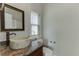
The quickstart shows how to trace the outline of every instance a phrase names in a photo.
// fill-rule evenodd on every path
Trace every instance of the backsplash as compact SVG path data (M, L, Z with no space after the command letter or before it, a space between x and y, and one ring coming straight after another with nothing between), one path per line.
M2 47L6 47L6 41L2 41L4 42L0 42L0 49Z

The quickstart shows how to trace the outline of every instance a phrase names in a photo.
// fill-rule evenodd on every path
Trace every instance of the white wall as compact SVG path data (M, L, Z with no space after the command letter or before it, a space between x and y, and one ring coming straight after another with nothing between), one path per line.
M70 56L74 55L78 55L79 57L79 4L46 4L44 8L44 13L43 17L44 15L43 20L43 32L44 34L43 35L45 39L50 40L54 40L52 41L56 40L56 55L65 55L63 56L68 55L66 56L72 55Z
M16 36L21 35L27 35L25 36L30 35L31 28L30 30L31 27L30 26L30 20L31 10L35 10L36 11L40 14L42 15L42 7L41 6L43 5L39 4L34 5L36 4L24 3L12 3L8 4L11 5L24 11L25 13L25 31L14 31L16 34ZM6 39L6 33L4 32L0 32L0 41L5 41ZM41 16L40 15L40 17L41 17Z

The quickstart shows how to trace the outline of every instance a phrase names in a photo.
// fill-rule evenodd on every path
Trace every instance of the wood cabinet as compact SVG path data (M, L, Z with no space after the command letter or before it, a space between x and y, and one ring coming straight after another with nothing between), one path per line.
M41 47L39 48L27 56L43 56L43 47Z

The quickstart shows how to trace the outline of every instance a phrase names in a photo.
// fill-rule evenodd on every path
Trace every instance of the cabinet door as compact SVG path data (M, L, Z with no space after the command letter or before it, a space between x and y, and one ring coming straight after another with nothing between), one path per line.
M27 56L43 56L43 47L41 47L39 48Z

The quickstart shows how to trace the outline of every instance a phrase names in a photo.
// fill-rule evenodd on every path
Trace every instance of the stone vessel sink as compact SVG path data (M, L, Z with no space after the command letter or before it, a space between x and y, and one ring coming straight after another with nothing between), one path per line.
M31 42L31 40L24 36L18 36L20 37L15 37L11 39L10 40L10 48L13 49L20 49L25 48L29 46Z

